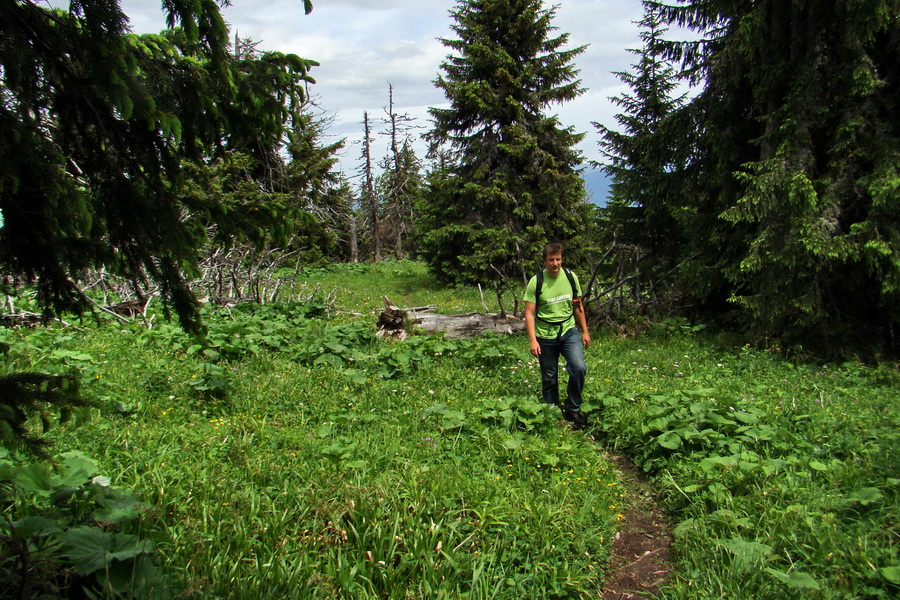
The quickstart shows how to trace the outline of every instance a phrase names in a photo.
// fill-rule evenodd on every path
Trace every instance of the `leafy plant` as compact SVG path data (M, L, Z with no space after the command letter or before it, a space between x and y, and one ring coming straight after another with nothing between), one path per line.
M49 462L20 463L5 455L0 458L0 497L3 503L4 521L0 526L0 573L7 587L2 596L17 597L122 597L155 598L168 596L168 586L154 565L155 545L141 533L141 515L148 508L135 497L112 486L109 478L98 474L97 463L82 454L70 451L55 458L56 468Z

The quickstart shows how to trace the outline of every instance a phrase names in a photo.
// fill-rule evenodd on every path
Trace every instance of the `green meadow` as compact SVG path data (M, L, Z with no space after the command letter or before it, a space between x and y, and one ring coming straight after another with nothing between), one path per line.
M859 363L821 364L730 344L680 320L664 321L636 339L621 339L597 327L587 357L586 407L591 423L586 431L572 431L539 398L539 371L523 335L457 340L420 336L390 343L373 335L385 294L398 306L434 305L442 313L483 311L480 291L438 287L421 264L406 261L330 267L305 271L292 290L301 301L207 309L208 344L202 345L159 315L148 325L105 319L34 329L0 329L2 372L76 373L92 407L61 424L50 407L39 417L54 422L47 435L52 462L9 450L0 455L0 503L3 513L0 577L9 583L0 598L60 596L87 597L433 599L600 598L610 554L630 494L607 454L626 454L649 475L674 526L674 571L662 593L663 598L893 598L900 593L898 545L900 414L900 378L896 366Z

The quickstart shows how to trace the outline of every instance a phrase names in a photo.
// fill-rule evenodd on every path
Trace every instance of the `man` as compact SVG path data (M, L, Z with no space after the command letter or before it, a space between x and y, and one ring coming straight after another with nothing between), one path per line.
M525 290L525 319L531 354L539 359L541 372L543 401L559 407L558 370L560 354L564 357L568 374L567 395L562 406L563 416L576 429L583 429L587 423L581 411L582 395L587 370L584 358L584 349L589 347L591 341L581 300L580 282L575 274L563 269L563 248L558 242L546 245L543 251L544 267L542 281L538 286L538 275L531 278Z

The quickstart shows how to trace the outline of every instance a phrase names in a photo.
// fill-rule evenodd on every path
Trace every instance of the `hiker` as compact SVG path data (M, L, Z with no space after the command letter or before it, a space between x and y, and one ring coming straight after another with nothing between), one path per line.
M563 418L572 423L573 428L582 429L588 423L581 411L582 395L587 370L584 358L584 349L589 347L591 341L587 326L585 312L581 300L581 289L577 276L563 266L563 246L557 243L549 243L543 250L544 269L530 279L524 293L526 330L529 337L531 354L539 359L542 384L542 395L544 402L559 407L558 371L560 354L565 358L568 375L567 396L563 401L562 410Z

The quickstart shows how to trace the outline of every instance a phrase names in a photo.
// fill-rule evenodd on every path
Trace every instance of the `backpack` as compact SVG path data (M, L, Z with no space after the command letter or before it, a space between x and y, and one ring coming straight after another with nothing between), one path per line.
M573 299L573 304L572 313L561 320L551 321L536 316L539 320L552 325L561 325L574 315L574 304L577 300L575 298L576 287L573 275L569 269L563 267L563 269L569 282L572 291ZM544 270L540 269L536 274L535 301L536 310L538 305L544 277Z

